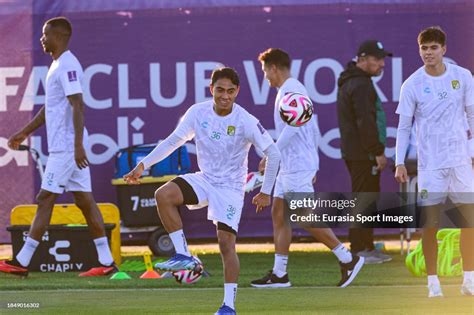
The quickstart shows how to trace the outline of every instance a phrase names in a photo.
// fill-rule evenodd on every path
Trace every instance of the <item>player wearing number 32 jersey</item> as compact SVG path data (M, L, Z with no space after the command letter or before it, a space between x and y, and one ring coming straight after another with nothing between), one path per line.
M416 126L416 135L418 151L418 181L419 201L422 208L421 222L423 229L422 240L428 278L429 297L443 296L437 273L437 258L438 248L436 233L439 226L440 206L449 197L457 205L469 227L461 229L460 248L463 261L464 280L461 292L467 295L474 295L474 231L472 227L474 212L472 208L473 200L472 184L473 180L472 164L468 148L468 135L474 131L474 95L472 77L470 71L456 65L444 62L443 57L446 52L446 35L439 27L431 27L422 31L418 36L419 52L424 64L402 84L399 104L396 112L400 115L396 147L396 179L404 184L408 179L404 162L413 120ZM466 132L465 123L467 117L470 133Z

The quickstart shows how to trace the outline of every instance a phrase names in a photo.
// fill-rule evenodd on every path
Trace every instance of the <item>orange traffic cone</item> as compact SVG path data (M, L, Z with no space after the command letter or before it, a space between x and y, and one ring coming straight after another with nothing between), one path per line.
M140 279L156 279L161 278L160 274L157 272L153 270L146 270L140 277Z
M146 271L140 276L140 279L154 279L161 278L160 274L154 270L153 269L153 268L151 260L151 255L148 253L144 253L143 258L144 256L144 263L146 267Z

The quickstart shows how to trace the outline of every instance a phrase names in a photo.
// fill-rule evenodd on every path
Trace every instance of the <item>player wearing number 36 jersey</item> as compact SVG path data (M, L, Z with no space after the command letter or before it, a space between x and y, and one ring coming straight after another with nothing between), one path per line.
M182 223L177 206L186 205L191 209L208 206L208 219L213 221L217 227L217 235L224 268L224 302L215 314L235 314L234 302L237 289L237 281L240 266L235 247L236 238L244 201L244 191L247 168L248 153L252 143L268 157L267 170L260 193L254 197L253 202L257 207L257 212L271 203L270 195L276 176L280 159L280 154L272 139L256 118L234 102L239 91L240 83L237 73L232 68L219 68L212 73L210 88L213 100L193 105L188 110L172 134L158 145L134 170L125 176L125 180L130 183L136 183L144 170L163 159L187 141L194 139L200 172L180 176L156 190L156 197L159 215L176 249L176 255L166 262L158 263L155 267L162 270L176 271L184 269L195 270L199 265L189 252L182 228Z

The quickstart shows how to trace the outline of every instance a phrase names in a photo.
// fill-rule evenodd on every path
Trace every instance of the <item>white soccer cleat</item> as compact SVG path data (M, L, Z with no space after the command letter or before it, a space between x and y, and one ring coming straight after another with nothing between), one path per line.
M429 294L428 296L429 298L442 297L444 296L442 291L441 288L440 284L429 284L428 286Z
M474 282L472 281L465 281L462 286L461 289L461 294L463 295L470 296L474 296Z

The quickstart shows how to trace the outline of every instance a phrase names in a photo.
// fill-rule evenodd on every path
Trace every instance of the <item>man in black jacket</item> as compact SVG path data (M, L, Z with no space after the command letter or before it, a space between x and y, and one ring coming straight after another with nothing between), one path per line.
M352 192L380 192L380 174L387 162L384 152L386 136L386 118L379 98L370 77L380 75L384 67L384 57L393 55L384 50L382 43L375 40L367 40L361 44L358 50L356 61L349 62L346 69L341 74L338 80L337 110L341 137L341 153L351 176ZM350 228L349 233L349 239L351 243L351 251L367 258L365 263L380 263L391 260L391 257L375 250L373 242L373 230L369 228ZM363 210L368 214L376 210L376 205L373 203Z

